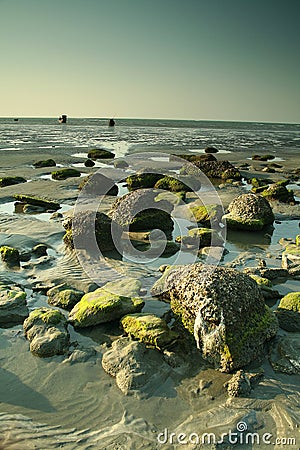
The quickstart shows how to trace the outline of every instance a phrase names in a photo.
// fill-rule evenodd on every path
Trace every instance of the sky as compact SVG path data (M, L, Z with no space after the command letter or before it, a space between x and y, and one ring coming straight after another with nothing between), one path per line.
M300 35L299 30L300 0L65 0L0 0L0 117L54 117L65 113L70 117L161 118L177 119L288 122L300 123Z

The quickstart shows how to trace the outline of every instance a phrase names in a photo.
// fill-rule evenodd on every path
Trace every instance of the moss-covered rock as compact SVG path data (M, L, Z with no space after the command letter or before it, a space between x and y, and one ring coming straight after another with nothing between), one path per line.
M150 345L160 349L166 348L178 338L178 333L170 330L166 322L162 319L154 315L144 313L146 314L135 314L127 315L121 319L121 324L126 334L133 338L145 343L146 345Z
M224 243L221 237L219 236L217 231L212 229L206 228L194 228L189 230L187 236L180 236L176 237L176 242L181 243L185 246L197 246L200 248L211 246L211 245L216 246L220 246Z
M8 286L0 284L0 325L6 325L11 324L22 323L28 316L29 312L26 301L26 293L20 288L16 286Z
M57 210L61 207L59 203L49 200L30 195L20 194L15 194L13 197L19 202L36 206L40 206L45 209L48 210Z
M212 227L210 226L214 224L220 222L224 212L222 206L220 205L214 204L210 204L212 205L204 205L190 206L189 208L192 214L192 216L197 223L201 223L203 226L208 227Z
M271 160L275 158L275 156L270 154L261 155L255 154L256 155L252 155L252 160L265 161Z
M115 154L107 150L101 149L93 149L88 152L88 158L93 159L111 159L115 157Z
M88 176L83 179L78 186L80 190L84 189L84 195L90 196L94 196L96 197L101 195L105 195L118 196L118 187L113 180L105 176L101 172L97 172Z
M49 159L45 160L40 160L32 164L36 168L53 167L56 166L56 162L52 159Z
M38 308L30 313L29 317L24 322L23 326L26 338L30 341L30 350L35 356L46 357L62 354L67 352L70 344L70 337L67 328L67 321L63 314L60 311L48 308Z
M126 180L127 186L130 191L137 189L144 188L153 188L158 181L159 180L164 176L163 174L152 172L151 173L149 169L149 172L142 172L131 175L126 178Z
M16 268L20 267L20 255L18 249L8 246L4 246L0 247L0 253L2 261L5 262L8 267L12 268Z
M241 180L242 176L238 169L232 165L229 161L223 160L225 161L206 161L198 160L196 161L192 161L192 165L190 164L184 165L181 171L182 174L187 174L197 176L199 175L199 170L205 174L208 178L215 179L220 179L227 180L225 179Z
M223 220L226 220L227 228L253 231L262 230L264 226L272 224L274 220L274 215L271 207L266 199L258 195L247 193L248 194L243 194L234 199L230 204L228 208L228 213L223 216Z
M172 192L187 192L196 191L200 189L201 185L199 181L189 176L183 176L179 179L171 176L164 176L153 186L157 189L168 190Z
M270 362L274 371L283 373L291 375L292 374L300 374L300 342L298 334L295 335L289 335L283 336L277 340L275 340L270 356Z
M258 276L260 275L250 274L250 277L253 278L260 287L267 287L272 288L272 283L269 279L262 277Z
M117 242L121 239L122 231L121 227L110 219L106 214L98 212L96 214L92 211L84 211L66 219L63 223L66 232L63 238L64 242L71 250L74 249L74 240L76 244L76 248L85 249L91 251L95 251L95 246L98 246L101 251L105 252L115 250L114 238Z
M69 315L69 321L76 327L85 327L92 326L103 323L118 320L125 315L141 311L144 305L144 301L138 297L135 298L127 297L112 293L106 290L102 287L90 293L85 294L80 301L71 311Z
M216 368L226 372L241 368L260 357L263 352L264 343L276 334L278 327L278 322L273 312L265 304L260 290L256 282L247 275L232 269L195 263L190 265L167 268L162 277L153 287L152 294L158 296L160 299L170 301L172 310L180 319L189 332L194 336L202 356Z
M70 168L64 168L59 170L58 170L51 173L52 178L56 180L64 180L68 178L76 177L80 177L81 176L81 172L76 169Z
M291 292L283 297L280 302L278 307L282 309L284 309L300 313L300 292Z
M84 294L84 292L80 290L70 287L65 284L61 284L54 287L47 291L48 301L49 305L56 306L69 311L79 302Z
M275 183L271 184L268 188L262 191L261 194L264 197L269 200L277 200L284 203L294 203L295 201L294 195L292 190L288 190L286 186L286 180L285 180Z
M11 176L7 177L4 177L0 178L0 187L4 187L12 185L14 185L22 183L26 183L27 181L25 178L17 176Z

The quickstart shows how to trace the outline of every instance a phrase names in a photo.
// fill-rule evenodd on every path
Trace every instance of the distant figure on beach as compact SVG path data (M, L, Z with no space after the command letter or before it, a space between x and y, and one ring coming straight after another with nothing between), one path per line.
M67 115L63 115L59 117L58 121L61 123L66 123L67 121Z
M115 123L114 119L111 118L109 121L109 125L110 127L114 127L115 125Z

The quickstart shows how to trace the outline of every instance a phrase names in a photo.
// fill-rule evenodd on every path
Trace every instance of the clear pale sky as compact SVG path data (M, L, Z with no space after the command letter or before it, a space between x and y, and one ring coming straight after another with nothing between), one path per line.
M45 117L66 113L70 117L176 118L180 119L300 122L300 0L61 0L0 0L0 117L38 116Z

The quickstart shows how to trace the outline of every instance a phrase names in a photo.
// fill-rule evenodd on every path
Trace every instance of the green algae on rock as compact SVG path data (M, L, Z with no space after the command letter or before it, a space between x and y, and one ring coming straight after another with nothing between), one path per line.
M64 180L68 178L76 177L80 177L81 176L81 172L76 169L70 168L64 168L59 170L58 170L51 173L52 178L56 180Z
M129 190L133 190L143 188L153 188L158 181L162 178L164 177L164 175L159 173L154 172L150 172L150 169L149 172L142 172L131 175L129 175L126 179L127 186Z
M26 337L30 342L30 350L34 355L42 357L47 357L66 353L68 351L70 343L70 337L67 328L67 321L64 315L60 311L44 307L33 310L23 324L24 332Z
M112 293L106 290L104 286L84 295L71 311L69 315L69 322L73 324L76 327L86 327L117 320L127 314L139 312L141 311L144 305L144 301L138 297L127 297Z
M0 253L2 261L10 268L19 268L20 266L20 255L18 249L8 246L1 246L0 249Z
M88 158L93 159L111 159L115 157L115 154L107 150L101 149L93 149L88 152Z
M176 237L176 242L180 243L184 246L197 246L200 248L211 246L222 246L224 243L223 239L219 235L217 231L209 228L193 228L189 230L187 236L180 236Z
M247 275L232 269L207 265L198 263L185 266L170 267L166 269L161 279L156 282L151 293L163 300L170 301L173 312L179 317L183 324L194 337L203 357L216 368L226 372L241 368L260 357L263 352L264 343L276 334L278 327L277 319L272 311L265 304L260 290L256 282Z
M29 313L26 301L26 293L22 289L17 286L9 286L0 284L0 324L4 325L11 324L21 323L28 317Z
M133 338L145 343L146 345L150 345L160 349L168 347L171 344L178 338L178 333L170 330L166 322L162 319L152 314L143 313L145 314L133 314L127 315L121 319L121 324L126 334Z
M284 309L300 313L300 292L290 292L282 298L280 302L278 307Z
M157 189L168 190L172 192L188 192L195 191L199 190L201 186L200 181L190 176L182 176L179 178L175 178L171 176L164 176L153 186Z
M221 205L213 204L209 204L211 205L203 205L189 206L189 208L192 214L192 217L197 221L195 222L200 223L207 227L211 227L212 224L220 222L223 214L224 213L223 209Z
M275 218L271 207L267 200L262 196L251 193L247 193L239 196L230 203L228 207L228 213L223 216L223 220L226 220L227 228L253 231L257 231L262 230L265 226L273 224Z
M63 309L70 310L79 302L84 294L84 292L80 290L70 287L63 283L59 285L55 286L47 291L48 300L48 304L50 305L59 307Z
M7 177L1 177L0 180L0 186L1 188L4 187L18 184L22 183L26 183L27 181L25 178L17 176L11 176Z
M294 195L292 190L288 190L286 186L289 182L289 180L282 180L280 181L272 184L264 190L261 193L262 196L269 200L277 200L284 203L294 203L295 201Z
M19 202L36 206L40 206L44 208L44 209L53 210L57 210L61 208L60 204L56 202L42 198L37 197L35 196L23 194L15 194L13 197Z
M32 164L36 168L38 168L52 167L56 166L56 162L52 159L49 159L45 160L40 160Z

